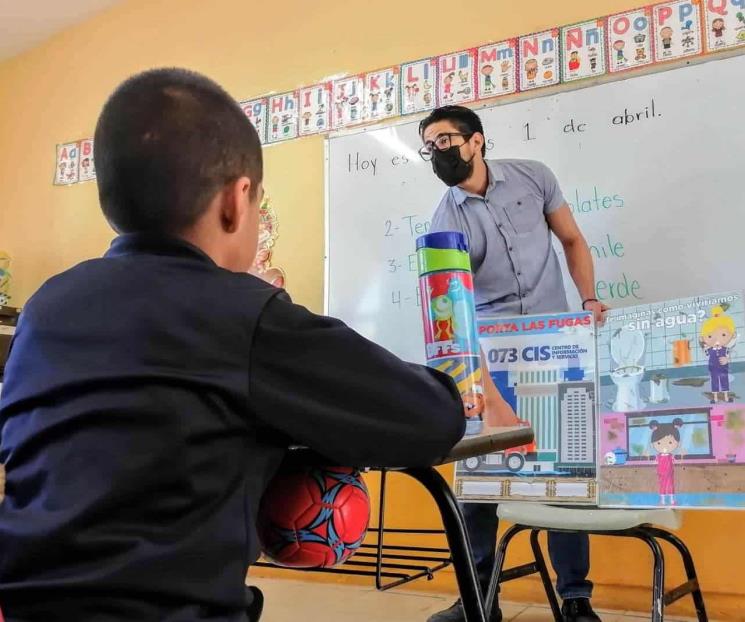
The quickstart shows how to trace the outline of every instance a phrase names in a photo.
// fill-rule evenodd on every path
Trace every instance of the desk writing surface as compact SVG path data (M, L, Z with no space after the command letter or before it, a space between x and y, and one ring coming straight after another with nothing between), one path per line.
M465 437L455 445L449 453L439 464L445 464L468 458L506 449L530 443L534 437L532 428L515 426L511 427L494 427L485 425L481 433L477 435Z

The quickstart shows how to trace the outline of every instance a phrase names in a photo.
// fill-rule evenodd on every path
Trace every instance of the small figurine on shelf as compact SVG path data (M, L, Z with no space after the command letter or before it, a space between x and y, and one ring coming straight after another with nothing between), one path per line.
M5 252L0 250L0 307L8 304L10 300L10 289L11 275L9 270L11 259L9 255Z
M285 288L286 276L284 270L279 267L272 266L271 261L274 245L278 237L278 224L277 217L271 205L267 194L260 207L259 238L258 251L252 267L249 272L276 287Z

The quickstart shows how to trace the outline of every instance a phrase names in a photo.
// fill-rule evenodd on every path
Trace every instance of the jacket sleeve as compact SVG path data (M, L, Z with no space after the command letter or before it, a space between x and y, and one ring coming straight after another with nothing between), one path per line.
M314 314L303 307L293 304L283 291L268 302L260 318L253 340L250 373L250 399L259 424L281 433L338 464L353 466L405 467L430 465L445 455L463 436L466 423L459 391L449 376L422 366L408 363L359 335L339 320Z

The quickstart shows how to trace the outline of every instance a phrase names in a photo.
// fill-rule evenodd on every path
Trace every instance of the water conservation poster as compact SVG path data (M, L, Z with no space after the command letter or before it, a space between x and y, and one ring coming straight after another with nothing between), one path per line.
M478 321L479 340L488 364L489 374L503 396L512 407L521 425L533 426L535 441L528 445L461 461L456 466L455 494L463 501L489 501L516 500L574 504L596 504L596 433L596 362L595 329L591 313L563 313L551 315L483 318Z
M740 342L745 329L742 291L733 291L625 308L611 311L604 326L598 329L599 391L599 496L601 505L615 507L745 508L745 344Z

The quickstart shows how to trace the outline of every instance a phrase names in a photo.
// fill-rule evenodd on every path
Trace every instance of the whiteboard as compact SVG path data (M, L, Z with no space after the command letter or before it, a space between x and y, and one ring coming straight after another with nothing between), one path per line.
M488 146L487 158L525 158L543 161L554 171L594 256L599 296L614 308L743 287L745 268L745 83L745 56L739 56L481 110ZM425 361L414 252L415 238L427 231L432 215L446 189L416 152L420 146L418 120L327 139L326 312L342 319L359 332L409 361ZM561 257L570 306L579 308L578 296Z

